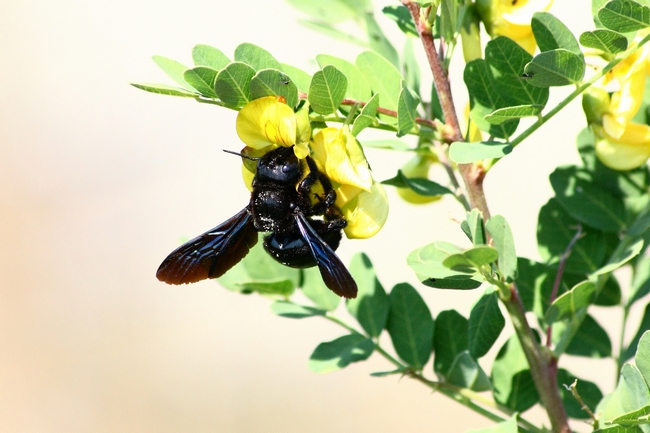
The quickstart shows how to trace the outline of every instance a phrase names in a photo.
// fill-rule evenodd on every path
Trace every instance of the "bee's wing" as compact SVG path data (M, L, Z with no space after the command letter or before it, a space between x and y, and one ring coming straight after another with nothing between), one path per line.
M335 293L340 296L347 298L355 298L357 294L357 287L356 283L343 263L329 245L323 241L317 233L311 226L304 215L299 212L294 216L301 236L308 246L317 264L323 280L326 286Z
M216 227L187 242L172 252L162 263L158 269L156 275L159 280L171 284L178 284L193 283L204 279L220 277L242 259L257 242L258 236L248 206L234 216Z

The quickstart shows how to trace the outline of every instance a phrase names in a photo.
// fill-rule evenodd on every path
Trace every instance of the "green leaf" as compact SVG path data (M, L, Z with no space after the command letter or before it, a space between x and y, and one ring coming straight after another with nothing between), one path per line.
M171 78L182 87L190 91L196 90L184 79L184 73L188 68L180 63L174 60L161 56L153 56L152 58L157 65Z
M553 50L560 48L570 51L579 56L583 56L578 43L573 34L563 23L550 13L546 12L536 12L533 16L531 23L532 30L541 52Z
M593 31L588 31L581 34L579 40L582 45L588 48L596 49L604 52L608 54L613 55L623 52L627 49L628 45L627 38L623 35L614 31L603 29L598 29Z
M150 83L129 83L133 86L139 89L149 92L153 93L173 96L188 97L196 98L200 94L196 93L190 92L184 89L164 84Z
M409 89L406 86L404 81L402 81L402 87L398 98L397 119L397 127L398 125L397 137L401 137L411 132L416 126L416 110L419 103L417 96L413 95Z
M308 101L315 112L325 115L335 113L344 97L347 87L347 79L343 73L333 66L327 65L322 70L317 72L312 78L309 90Z
M629 299L627 305L630 306L643 297L650 293L650 257L646 256L639 259L635 266L634 273L634 277L630 288L630 292L628 296Z
M497 215L490 218L485 225L486 229L492 237L493 243L498 252L498 268L502 275L509 283L516 279L517 269L517 258L515 248L513 235L509 225L503 216Z
M393 186L400 188L409 188L420 195L427 196L438 196L446 194L453 194L451 190L435 182L425 178L409 178L404 175L401 170L398 170L398 174L393 178L385 180L380 183Z
M629 427L638 426L644 424L648 424L648 416L650 413L650 405L646 405L641 408L618 417L612 420L612 423L622 425L620 426Z
M573 395L569 388L577 379L576 386L576 390L586 406L594 412L597 405L603 398L602 393L594 383L577 378L565 369L558 369L557 380L561 397L568 415L572 418L579 419L590 419L589 413L582 409L582 406Z
M443 265L455 271L473 274L481 267L492 263L496 261L498 257L498 252L492 247L484 245L479 245L460 254L454 254L449 256L443 261Z
M358 288L358 293L356 299L347 299L346 306L351 315L356 318L368 335L374 337L378 337L386 326L390 305L389 298L377 277L376 272L369 258L365 254L362 253L353 255L349 268L350 272L357 284Z
M573 166L564 166L556 169L550 176L551 184L556 194L556 198L560 204L572 217L585 224L605 232L617 232L625 227L625 211L622 201L598 186L590 174Z
M447 378L450 372L456 358L464 351L468 349L467 328L468 330L468 320L454 310L446 310L439 313L436 319L435 325L434 342L434 362L433 366L435 372Z
M506 105L493 108L503 108L507 106L530 105L545 105L548 99L548 90L532 86L522 77L526 66L533 58L528 52L512 40L506 37L500 36L488 42L485 51L485 58L491 70L491 81L493 85L488 91L500 93L505 99Z
M408 35L418 37L418 33L412 18L406 6L402 5L391 5L383 7L382 11L384 15L396 22L400 30L404 33Z
M460 27L458 22L459 18L459 9L457 0L442 0L439 7L440 13L440 36L446 41L454 41L457 30Z
M382 107L390 110L397 111L399 95L401 91L402 76L396 67L387 60L378 54L370 51L365 51L358 55L356 59L356 65L368 82L373 92L381 94Z
M334 311L338 306L342 298L327 288L322 279L317 267L307 268L302 270L303 277L302 284L302 293L308 298L320 309L328 311Z
M542 264L528 259L519 257L518 260L518 266L517 287L526 311L534 311L537 316L543 316L543 312L548 308L548 301L544 307L541 305L543 301L542 296L542 288L545 282L551 278L549 275L550 271L548 266Z
M477 392L486 391L491 389L491 383L489 378L477 362L468 351L462 351L453 362L447 377L448 382L460 387L470 389Z
M486 242L485 230L481 212L474 208L469 212L467 212L466 220L461 223L461 228L475 246L485 244Z
M576 356L581 356L593 358L606 358L611 356L612 352L611 342L607 333L592 316L587 315L581 324L572 340L565 351L565 353ZM554 332L557 326L553 327Z
M218 71L222 69L230 63L230 59L220 50L211 46L202 44L197 44L192 51L192 56L195 66L205 66Z
M650 304L647 304L640 324L636 334L632 340L626 348L622 357L623 361L627 360L631 358L637 353L637 349L640 341L642 337L650 328ZM648 377L650 378L650 374ZM650 387L650 380L649 385Z
M596 285L592 282L587 280L576 285L569 291L558 297L551 305L546 313L545 321L548 325L560 320L569 319L574 318L578 310L591 304Z
M601 23L609 29L623 33L627 32L631 32L643 29L650 26L650 8L630 0L614 0L605 4L598 12L598 17Z
M315 373L327 373L345 368L351 363L365 360L371 355L375 348L375 344L371 339L359 334L350 334L338 338L329 342L319 344L310 357L308 364L308 368Z
M250 92L250 82L255 74L255 70L246 64L239 62L233 62L220 71L215 82L215 91L219 98L227 105L231 107L240 107L251 101Z
M543 105L519 105L521 106L516 106L498 109L483 117L492 125L499 125L509 121L527 117L536 117L540 115L544 107Z
M644 239L639 239L635 242L630 244L623 249L619 251L609 259L606 265L602 267L592 274L592 276L597 276L612 272L619 268L639 254L643 248L644 243Z
M551 264L558 264L576 234L579 223L568 214L560 205L556 199L552 198L540 209L538 220L537 239L539 253L542 261ZM606 251L603 247L605 241L603 232L583 226L582 237L575 242L565 263L565 271L570 272L587 274L595 271L604 263Z
M214 90L214 85L217 77L218 71L209 67L199 66L194 68L186 70L184 73L184 80L203 95L210 98L217 98L217 95Z
M615 419L640 409L650 404L650 392L646 383L641 373L638 368L630 364L624 364L622 368L617 387L613 394L601 402L598 408L601 425L607 425Z
M499 403L519 412L523 412L539 401L539 397L533 380L529 370L527 360L516 335L512 335L506 342L499 352L493 364L491 376L492 380L494 398Z
M406 363L420 370L426 363L431 353L434 329L434 321L428 308L419 294L412 286L406 283L402 283L394 286L390 294L390 311L387 324L387 329L397 353Z
M449 154L451 159L458 164L475 162L485 159L496 158L500 158L508 154L513 150L512 146L506 143L496 142L453 142L450 149Z
M367 127L378 124L377 118L376 116L379 105L379 94L375 94L363 107L360 114L354 120L351 132L355 137L364 129ZM368 142L364 142L364 146L368 146Z
M570 51L563 49L557 49L543 52L534 57L532 61L526 65L524 72L526 75L528 83L534 86L543 88L555 86L562 86L572 84L579 84L584 76L585 68L584 58Z
M483 118L495 110L504 107L508 105L501 93L494 91L492 80L492 75L485 60L481 59L476 59L467 63L465 67L463 78L469 92L470 98L470 118L482 131L486 131L492 136L500 138L507 138L514 133L518 125L518 121L516 120L500 125L493 125ZM438 97L435 91L432 91L432 113L439 105ZM442 119L442 112L435 114L436 118Z
M266 253L261 243L259 243L249 251L248 255L224 275L216 280L228 290L243 293L248 293L257 292L261 294L276 295L287 297L292 294L299 283L300 279L300 271L296 269L286 267L275 261L270 255Z
M408 265L414 270L422 283L431 287L439 288L458 289L465 290L478 288L483 281L483 277L479 275L469 275L466 273L453 271L444 266L443 262L449 255L462 253L461 249L447 242L436 242L415 250L408 255L407 260Z
M486 428L470 430L466 433L518 433L517 414L513 414L509 419L503 422L497 424L493 426Z
M489 289L478 301L470 313L468 328L468 341L469 351L473 357L477 359L482 357L488 352L499 336L505 325L505 320L499 308L497 292L493 289Z
M646 386L650 386L650 331L645 331L642 335L640 339L637 347L637 351L635 357L635 363L639 371L643 377L646 383Z
M323 68L328 65L331 65L335 67L347 77L347 89L345 95L346 98L353 99L359 101L368 101L372 95L370 87L364 76L358 68L353 64L343 59L329 55L321 54L316 56L319 67Z
M234 54L234 61L244 63L252 67L255 71L259 71L263 69L273 69L282 70L281 64L266 50L256 45L249 43L243 43L236 47Z
M281 63L282 69L291 79L295 84L300 91L307 93L309 89L309 87L311 80L311 75L304 71L296 67L283 63Z
M306 306L299 305L288 301L275 301L270 308L273 313L279 316L289 318L295 318L297 319L327 314L326 311Z
M290 77L285 73L275 69L262 69L250 80L250 89L251 99L257 99L266 96L281 96L285 98L289 107L296 107L298 104L298 91L296 85L292 82Z

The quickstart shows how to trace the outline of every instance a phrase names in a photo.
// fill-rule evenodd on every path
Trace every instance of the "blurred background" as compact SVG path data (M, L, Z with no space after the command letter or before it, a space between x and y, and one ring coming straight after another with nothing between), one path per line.
M229 56L241 41L260 45L284 62L314 73L316 54L326 53L352 60L364 49L334 41L299 26L299 14L281 0L217 1L80 0L1 2L0 7L0 95L0 429L4 432L355 432L434 431L458 432L491 425L486 419L404 377L372 378L369 373L392 368L379 356L328 375L315 375L307 369L307 359L318 343L340 337L343 331L323 319L291 320L272 315L267 299L228 292L211 281L180 287L167 286L154 278L158 265L183 237L193 237L232 216L246 204L249 196L240 180L240 162L221 150L242 148L234 127L236 112L183 99L145 93L128 85L132 81L172 83L150 59L155 53L191 64L191 48L198 43L216 46ZM520 255L537 259L535 239L537 212L552 194L547 175L559 164L578 161L574 138L585 123L577 100L507 157L489 175L485 187L492 213L505 215L512 226ZM338 252L345 262L357 251L365 251L375 263L386 290L402 280L420 287L403 259L410 250L436 239L467 245L456 223L465 213L452 199L420 207L406 204L389 188L392 209L387 225L375 238L365 241L344 241ZM466 316L480 293L421 290L433 314L455 307ZM576 33L592 28L589 1L560 2L551 10ZM378 180L390 178L409 155L372 150L367 153ZM466 99L460 62L452 67L452 82L462 110ZM378 14L379 22L401 51L403 37L393 22ZM611 390L614 378L613 362L610 374L581 374ZM552 101L558 101L567 91L552 89ZM390 1L376 1L379 10Z

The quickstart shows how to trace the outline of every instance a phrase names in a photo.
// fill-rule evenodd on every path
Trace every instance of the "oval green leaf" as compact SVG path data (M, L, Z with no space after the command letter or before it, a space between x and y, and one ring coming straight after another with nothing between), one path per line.
M541 52L562 48L572 52L577 55L583 56L579 45L572 32L558 19L550 13L546 12L536 12L533 16L531 23L532 30Z
M620 53L626 50L628 46L628 41L625 36L615 31L604 29L598 29L593 31L588 31L581 34L579 40L582 45L588 48L596 49L604 52L608 54L613 55Z
M308 368L315 373L327 373L339 370L354 362L362 361L368 358L374 350L375 346L374 342L370 339L360 334L350 334L338 338L332 341L319 344L310 357L308 364Z
M614 0L605 4L598 12L598 17L601 23L606 27L612 30L623 33L640 30L650 26L650 8L633 1L627 0Z
M313 110L318 113L325 115L335 113L344 97L347 87L347 79L343 73L333 66L327 65L313 76L310 84L308 100Z
M321 54L316 56L319 67L323 68L328 65L331 65L335 67L345 75L347 79L347 87L345 97L359 101L368 101L372 95L370 87L364 76L355 65L343 59L329 55Z
M205 66L214 69L218 71L222 69L230 63L230 59L220 50L208 45L200 44L193 47L192 54L193 61L196 66Z
M390 310L387 324L387 328L395 349L400 358L415 369L420 369L427 363L432 351L434 327L434 321L428 308L421 296L412 286L406 283L402 283L395 286L390 293Z
M543 88L555 86L561 86L580 83L585 73L585 65L584 58L570 51L563 49L557 49L543 52L534 57L531 62L526 65L524 72L528 83L534 86Z
M534 117L539 116L544 107L543 105L523 105L519 106L516 106L498 109L483 117L491 124L498 125L509 121L527 117Z
M546 312L545 321L548 325L558 321L575 317L578 310L591 304L596 287L593 282L587 280L578 284L555 300Z
M250 66L257 71L264 69L275 69L282 70L281 64L276 60L270 52L256 45L249 43L242 43L235 49L234 56L234 61L244 63Z
M250 94L252 100L267 96L281 96L285 98L290 107L296 107L298 103L298 91L296 86L288 75L283 72L276 69L261 69L250 81Z
M505 320L499 308L497 292L490 288L478 301L472 309L469 319L468 326L468 345L469 351L475 359L481 358L489 351L499 336L505 325Z
M351 315L355 317L367 334L373 337L378 337L385 327L388 316L390 304L388 296L378 279L374 268L369 258L365 254L361 253L353 256L349 268L350 272L358 286L358 293L356 299L347 299L346 306Z
M250 82L255 74L255 70L247 64L239 62L233 62L220 71L215 82L215 91L219 98L227 105L231 107L240 107L251 100L250 93Z
M218 73L218 71L209 67L199 66L194 68L186 70L184 73L184 78L187 82L204 96L210 98L217 98L217 95L214 90L214 86Z

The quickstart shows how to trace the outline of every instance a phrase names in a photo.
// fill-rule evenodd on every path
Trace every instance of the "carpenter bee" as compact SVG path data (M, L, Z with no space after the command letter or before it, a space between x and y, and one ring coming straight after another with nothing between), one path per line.
M252 183L252 192L249 204L237 214L216 227L187 242L172 252L161 264L156 275L159 280L171 284L193 283L204 279L220 277L245 257L258 240L258 232L268 232L264 237L264 248L275 260L287 266L298 268L317 266L327 287L339 296L353 299L357 294L357 285L344 265L335 253L342 237L341 231L348 224L335 204L336 194L328 177L320 171L312 158L307 155L306 162L309 171L306 177L304 164L295 155L292 147L279 147L258 158L242 157L257 160L257 172ZM312 189L319 182L324 194L313 194Z

